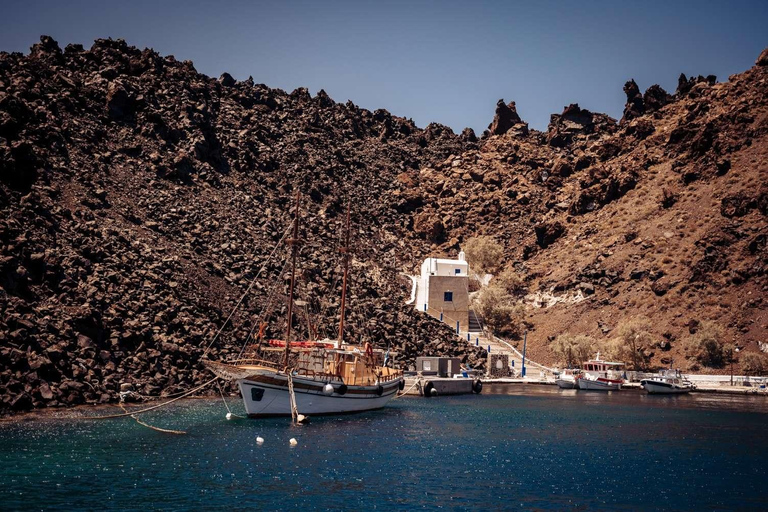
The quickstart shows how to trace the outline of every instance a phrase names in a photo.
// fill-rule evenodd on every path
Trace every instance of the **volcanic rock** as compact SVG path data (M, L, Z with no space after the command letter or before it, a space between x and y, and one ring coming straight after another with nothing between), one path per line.
M28 54L0 53L0 340L0 412L117 400L121 382L133 382L139 391L160 394L183 392L210 379L199 359L247 289L249 293L206 355L215 359L235 357L260 313L268 318L265 337L280 337L285 327L286 277L282 249L269 258L291 224L294 193L303 192L299 290L308 312L293 323L298 337L335 336L339 304L339 254L346 203L352 204L353 243L348 316L349 339L367 339L398 352L397 364L407 369L419 355L450 355L483 369L485 352L457 339L451 328L405 304L411 284L399 272L416 273L425 256L456 256L468 239L484 233L502 244L502 264L518 273L531 293L567 290L566 301L578 290L590 300L525 309L529 357L542 364L558 364L547 340L567 331L602 337L614 326L639 314L653 318L652 335L658 339L686 339L688 318L716 321L730 337L749 343L768 337L760 299L768 288L768 236L765 232L768 194L763 184L768 160L768 66L761 64L720 84L712 77L683 78L675 97L652 85L639 100L636 85L629 84L633 118L622 122L572 105L553 117L546 134L527 129L512 105L499 104L491 135L481 139L433 122L423 129L384 110L368 111L301 88L289 93L247 80L214 79L197 73L192 64L131 47L122 40L99 40L89 49L69 44L63 52L47 37ZM683 359L685 343L673 343L664 357ZM660 366L659 354L652 354L651 366Z
M523 123L516 110L516 105L514 101L510 102L509 104L505 104L503 99L499 99L497 103L494 118L488 129L491 135L502 135L508 132L514 125Z

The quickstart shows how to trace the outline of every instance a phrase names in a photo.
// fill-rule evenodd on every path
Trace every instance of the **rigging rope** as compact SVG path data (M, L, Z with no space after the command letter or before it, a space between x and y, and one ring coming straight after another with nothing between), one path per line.
M240 298L235 307L220 328L210 343L209 343L201 357L204 358L212 346L231 319L260 276L274 255L278 248L282 243L290 231L290 227L283 235L279 242L275 245L274 249L251 282L246 290Z
M252 337L253 332L258 324L260 329L262 324L271 312L273 300L277 292L278 285L276 284L272 289L268 298L266 307L262 311L258 318L258 322L254 323L249 333L244 342L238 355L238 359L242 357L244 351L248 344L248 340ZM282 276L285 272L289 261L286 259L282 268L278 276ZM259 336L259 344L256 351L260 350L262 338Z

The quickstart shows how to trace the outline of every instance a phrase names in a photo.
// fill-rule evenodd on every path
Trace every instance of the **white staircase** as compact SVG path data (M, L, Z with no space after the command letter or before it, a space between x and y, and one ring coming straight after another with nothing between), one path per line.
M514 378L522 378L523 357L521 352L509 343L497 337L480 332L460 332L459 335L464 341L473 346L478 346L486 349L492 354L505 354L509 356L510 369ZM526 357L525 364L525 376L526 380L535 381L545 381L554 378L554 373L552 369L539 364Z

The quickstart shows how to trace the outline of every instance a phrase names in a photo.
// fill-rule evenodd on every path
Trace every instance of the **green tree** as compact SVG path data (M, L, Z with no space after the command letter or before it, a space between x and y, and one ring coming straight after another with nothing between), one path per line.
M641 316L636 318L626 319L620 322L617 328L617 337L616 342L618 350L618 357L624 360L631 362L634 370L642 370L647 369L650 359L649 355L650 350L654 343L654 339L650 331L652 327L652 322L647 317Z
M522 329L522 324L524 312L524 305L515 302L514 298L501 287L496 285L490 285L481 290L475 299L473 305L474 309L482 316L487 326L495 333L503 336L518 337Z
M492 283L497 284L506 290L511 295L517 297L523 296L527 293L528 289L523 275L511 266L507 266L504 270L494 277Z
M565 366L570 368L579 366L583 362L591 358L598 350L598 344L593 338L587 335L575 335L568 333L564 333L556 337L550 348L557 355L559 359Z
M466 258L472 269L476 272L494 273L499 269L502 263L503 253L504 249L494 238L487 236L478 236L466 240L463 247Z
M708 321L703 321L700 325L697 331L687 341L687 351L691 355L702 365L714 368L722 368L725 364L730 362L728 353L724 344L724 331L718 324Z
M743 372L747 375L762 375L768 372L768 355L760 352L744 352L740 354L740 365Z

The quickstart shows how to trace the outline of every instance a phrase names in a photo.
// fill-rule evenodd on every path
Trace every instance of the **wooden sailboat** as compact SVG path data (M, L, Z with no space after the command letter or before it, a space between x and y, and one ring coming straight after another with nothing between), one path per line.
M373 349L369 342L362 346L346 343L344 339L344 327L347 281L349 266L350 211L347 207L345 245L341 250L344 270L338 340L291 342L291 326L293 321L296 263L299 243L299 218L301 196L297 193L292 238L287 241L291 246L291 272L285 340L269 340L264 348L261 339L247 347L240 358L230 361L203 361L206 366L218 376L238 382L247 414L251 417L290 416L299 412L304 415L351 413L381 408L405 386L402 371L386 366L384 351Z

